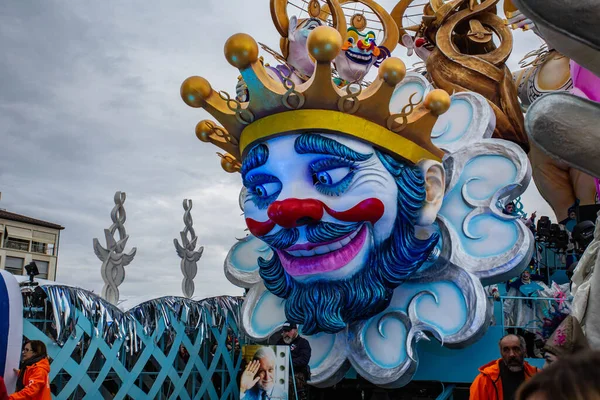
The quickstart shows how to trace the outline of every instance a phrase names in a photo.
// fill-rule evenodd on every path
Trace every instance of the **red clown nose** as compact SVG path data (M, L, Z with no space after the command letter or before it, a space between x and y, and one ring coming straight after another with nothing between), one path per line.
M277 225L285 229L289 229L316 222L321 220L325 211L334 218L346 222L356 222L367 221L374 225L383 215L385 208L381 200L374 198L365 199L348 210L342 211L337 211L332 209L319 200L313 199L298 199L292 198L273 202L267 209L268 220L263 222L255 220L251 218L246 218L246 222L249 229L252 234L258 237L266 235Z
M416 39L415 44L416 47L422 47L426 42L424 38L420 37Z
M323 215L323 205L321 201L313 199L299 199L291 198L280 201L273 202L268 208L267 213L269 218L276 224L284 228L288 229L314 222L320 221Z

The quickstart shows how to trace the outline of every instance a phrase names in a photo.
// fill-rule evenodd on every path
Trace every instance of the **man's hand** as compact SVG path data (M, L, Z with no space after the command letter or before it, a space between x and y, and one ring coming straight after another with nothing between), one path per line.
M497 290L495 290L492 295L493 295L494 300L496 301L500 301L501 296L500 295L499 291Z
M245 370L242 375L240 381L240 393L243 394L248 390L252 388L257 383L261 376L256 376L260 365L260 363L258 360L254 360L247 365Z
M537 214L536 215L537 211L534 211L531 215L531 220L534 220L536 218Z

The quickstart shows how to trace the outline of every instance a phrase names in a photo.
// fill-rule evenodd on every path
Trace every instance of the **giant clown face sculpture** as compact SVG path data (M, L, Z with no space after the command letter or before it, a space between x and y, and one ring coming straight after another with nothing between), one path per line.
M427 162L415 167L400 162L365 143L339 135L316 133L306 133L279 137L257 145L250 150L242 165L242 179L247 191L244 207L247 225L251 233L265 242L274 250L274 256L268 261L262 259L260 273L268 290L286 299L286 315L302 325L305 332L338 332L350 322L363 319L379 312L388 304L392 290L419 268L437 242L437 234L421 240L415 234L415 224L432 224L440 205L443 194L444 171L439 163Z
M257 42L244 33L232 36L225 45L225 55L248 83L249 101L242 103L231 100L225 93L215 91L203 77L190 77L182 84L181 96L189 106L205 108L220 124L205 120L195 126L198 139L218 146L223 152L221 164L227 172L239 172L244 188L241 202L250 234L233 245L224 263L226 277L233 283L248 290L241 314L241 326L254 340L264 340L279 330L287 319L297 323L313 349L310 365L313 385L328 386L340 381L350 366L373 384L399 387L411 380L417 365L416 342L430 334L446 345L465 346L480 338L490 324L484 285L507 280L525 267L532 254L531 232L519 220L501 213L496 204L516 198L528 186L530 171L526 155L513 143L489 139L494 130L494 114L486 100L477 94L459 93L451 97L441 89L433 90L423 75L407 73L401 60L389 57L380 65L375 82L359 93L338 88L332 80L331 64L343 48L343 39L337 30L321 25L308 36L307 49L316 62L311 80L293 87L270 78L259 59Z

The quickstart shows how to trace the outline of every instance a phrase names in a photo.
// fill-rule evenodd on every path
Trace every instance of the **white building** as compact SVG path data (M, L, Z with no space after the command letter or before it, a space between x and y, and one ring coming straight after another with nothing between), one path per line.
M39 278L51 280L56 280L58 250L60 239L60 231L65 228L60 225L9 212L4 210L0 210L0 267L16 275L26 275L24 267L34 260L40 273Z

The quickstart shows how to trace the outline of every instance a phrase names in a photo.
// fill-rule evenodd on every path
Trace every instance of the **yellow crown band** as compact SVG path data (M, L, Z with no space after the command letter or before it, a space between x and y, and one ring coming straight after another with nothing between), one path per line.
M401 157L415 164L424 158L441 162L441 158L411 141L377 124L356 116L336 111L313 109L300 109L266 116L248 125L241 134L239 146L242 157L246 148L257 141L280 134L298 131L313 130L325 133L337 133L344 134L371 144Z

